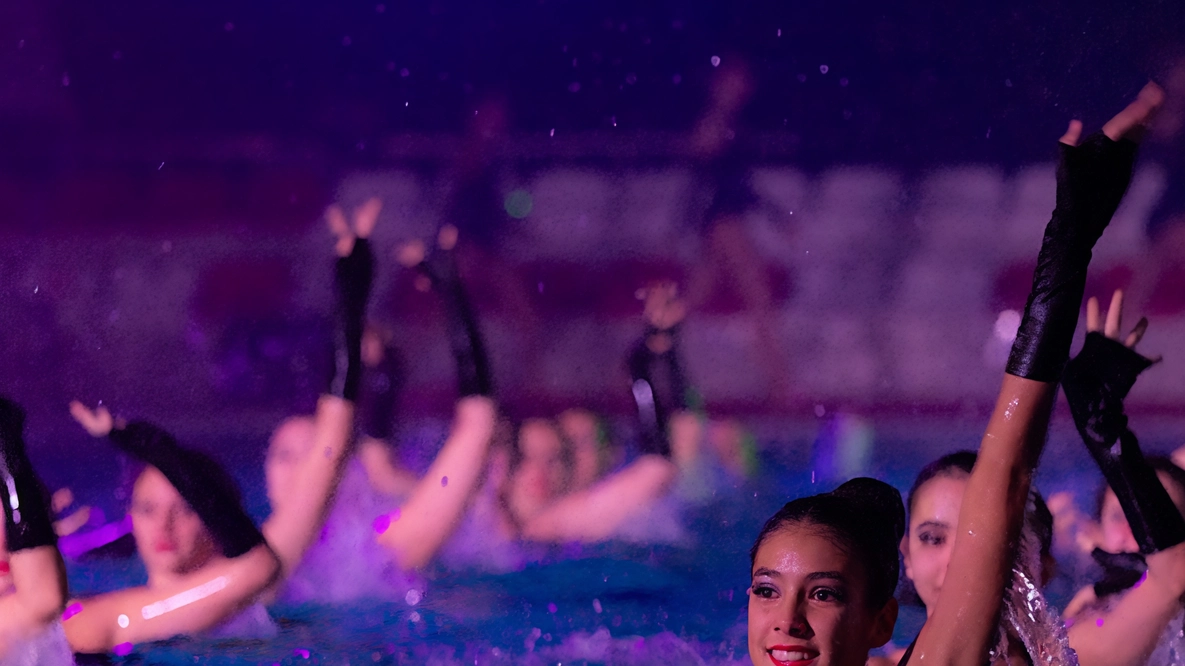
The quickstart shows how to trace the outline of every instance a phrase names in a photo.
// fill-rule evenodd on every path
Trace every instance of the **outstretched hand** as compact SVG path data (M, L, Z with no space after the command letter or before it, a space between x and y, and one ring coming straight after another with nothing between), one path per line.
M1112 142L1125 138L1138 143L1142 137L1147 125L1155 115L1163 103L1166 96L1160 86L1153 82L1149 82L1141 90L1136 99L1103 126L1102 131ZM1059 141L1070 146L1076 146L1081 136L1083 126L1080 120L1071 120L1068 129Z
M69 410L72 417L93 437L106 437L114 427L115 423L110 411L102 405L92 410L79 401L75 400L70 403Z
M1087 302L1086 328L1087 332L1097 332L1112 340L1121 341L1122 313L1124 294L1122 290L1116 290L1113 294L1109 308L1104 314L1100 314L1099 300L1095 297L1089 298ZM1122 341L1125 346L1134 351L1136 346L1145 335L1148 325L1147 317L1142 317ZM1154 362L1160 361L1162 357L1158 355L1157 357L1148 359Z
M382 208L382 201L375 196L354 209L352 223L347 221L346 215L340 206L334 205L329 207L326 212L326 220L331 233L336 237L335 248L338 255L344 257L352 253L355 238L369 238L376 224Z

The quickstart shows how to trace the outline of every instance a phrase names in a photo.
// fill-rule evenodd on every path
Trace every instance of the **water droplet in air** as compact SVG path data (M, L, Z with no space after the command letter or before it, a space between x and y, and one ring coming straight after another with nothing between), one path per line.
M807 79L806 75L799 73L796 78L800 83L804 83Z
M603 608L599 599L594 599L592 603L594 611L598 614L603 613Z
M117 624L122 628L127 628L129 625L129 620L128 616L124 614L120 614L117 618Z
M422 599L422 593L418 590L413 588L408 591L405 596L405 600L408 605L413 606L417 605Z
M713 67L718 67L721 61L720 57L715 55L711 57L710 61Z
M827 74L829 70L828 66L824 64L825 65L821 65L819 69L822 74Z
M555 129L553 127L550 131L549 136L554 137L555 133Z
M407 68L402 68L400 71L400 76L403 77L407 77L411 74Z
M441 486L443 487L447 487L448 483L448 478L447 476L443 476L441 480Z
M782 31L779 27L779 29L777 29L777 37L779 37L779 39L782 35Z

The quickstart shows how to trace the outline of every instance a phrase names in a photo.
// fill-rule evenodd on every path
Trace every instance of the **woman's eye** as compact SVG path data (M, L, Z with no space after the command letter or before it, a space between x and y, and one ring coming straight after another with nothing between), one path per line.
M945 541L945 536L936 534L924 533L918 539L925 545L935 546L942 545Z
M826 588L819 588L812 592L811 597L817 601L826 602L838 602L843 600L842 594L837 590Z
M773 587L766 585L756 585L752 587L752 593L756 596L767 599L772 598L776 595L776 591Z

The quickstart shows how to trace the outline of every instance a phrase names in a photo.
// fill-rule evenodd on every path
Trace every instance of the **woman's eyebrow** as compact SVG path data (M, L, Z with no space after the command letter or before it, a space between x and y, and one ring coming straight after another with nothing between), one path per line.
M819 572L814 572L806 576L806 580L810 581L823 580L834 580L840 582L846 582L846 579L842 573L837 571L823 571Z
M752 575L754 578L759 576L776 577L781 577L781 574L775 570L766 567L762 567L755 570Z
M948 524L944 522L933 520L928 520L918 525L918 528L931 527L949 528Z

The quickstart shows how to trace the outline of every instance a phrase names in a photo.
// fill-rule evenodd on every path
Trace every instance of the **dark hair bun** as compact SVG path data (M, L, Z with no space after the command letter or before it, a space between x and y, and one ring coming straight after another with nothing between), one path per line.
M830 494L850 502L854 510L868 514L870 524L879 524L891 529L894 548L904 535L906 528L906 515L900 492L892 486L876 479L865 477L858 477L843 483Z

